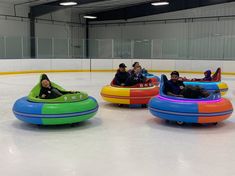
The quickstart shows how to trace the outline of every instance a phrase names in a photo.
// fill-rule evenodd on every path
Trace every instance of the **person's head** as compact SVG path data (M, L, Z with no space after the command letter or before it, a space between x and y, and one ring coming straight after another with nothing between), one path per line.
M171 72L171 79L174 83L175 82L179 79L179 72L178 71L175 71Z
M125 72L126 70L126 65L124 63L120 63L122 64L119 64L119 71L121 72Z
M140 66L136 66L134 69L135 74L136 73L140 73L141 71L141 67Z
M46 74L43 74L41 77L41 86L45 88L49 88L51 84L49 79Z
M211 70L208 70L204 72L204 75L206 78L211 77Z
M139 62L133 62L135 63L131 66L134 68L135 70L135 68L140 66Z

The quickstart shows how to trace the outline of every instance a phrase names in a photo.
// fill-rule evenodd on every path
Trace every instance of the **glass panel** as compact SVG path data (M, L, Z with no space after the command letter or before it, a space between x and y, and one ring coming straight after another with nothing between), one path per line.
M123 40L122 43L122 49L121 47L122 53L122 58L132 58L132 41L130 40Z
M98 39L98 58L112 58L113 46L113 40L111 39Z
M177 58L178 56L177 49L178 51L177 44L177 40L175 39L164 39L163 42L162 54L163 58Z
M22 38L20 37L6 37L6 58L22 58Z
M57 58L67 58L68 56L68 39L56 39L55 37L54 42L54 57Z
M225 37L224 46L224 58L229 59L234 59L235 57L235 37L233 36L227 36L229 37Z
M88 40L89 50L89 57L94 58L98 58L98 40L94 39L90 39L92 40Z
M5 58L5 46L4 37L0 37L0 58Z
M213 36L215 37L211 37L210 39L208 51L209 52L208 55L208 59L223 59L224 51L223 52L224 48L224 37L222 36Z
M85 55L85 48L84 48L86 44L84 40L82 39L77 40L71 39L69 43L70 43L70 50L69 48L70 52L69 53L70 57L77 58L83 58L87 57Z
M123 58L122 55L122 48L123 44L122 46L122 40L115 39L114 42L114 53L113 54L114 58Z
M30 52L30 41L31 43L30 38L26 37L23 37L23 58L30 58L31 57Z
M183 59L188 58L188 53L189 55L188 50L188 39L184 38L185 39L178 39L178 49L177 54L178 52L178 57L179 59Z
M135 40L134 43L134 58L151 58L151 40Z
M152 42L152 46L153 44L152 49L152 58L162 58L162 44L163 46L162 41L161 39L153 39Z
M38 58L52 58L52 39L40 38L38 38L38 48L37 46L38 50Z

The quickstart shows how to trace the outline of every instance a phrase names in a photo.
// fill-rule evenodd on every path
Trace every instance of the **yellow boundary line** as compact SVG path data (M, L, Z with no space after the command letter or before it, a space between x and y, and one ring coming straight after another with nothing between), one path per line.
M58 73L69 72L67 73L72 72L116 72L116 70L90 70L92 71L88 70L27 70L25 71L6 72L0 72L0 75L4 75L19 74L23 74L40 73ZM173 71L171 70L148 70L149 72L164 73L169 73ZM198 74L202 74L204 72L198 71L183 71L179 70L180 73ZM224 72L221 74L226 75L235 75L235 72Z

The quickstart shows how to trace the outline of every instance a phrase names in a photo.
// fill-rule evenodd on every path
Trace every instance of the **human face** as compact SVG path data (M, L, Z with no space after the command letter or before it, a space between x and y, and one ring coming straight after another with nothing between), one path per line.
M121 67L119 68L120 72L125 72L126 68L125 67Z
M138 67L135 69L135 73L140 73L141 71L140 67Z
M174 82L178 82L176 81L180 78L179 77L178 75L173 75L175 74L171 75L171 80Z
M47 80L42 80L41 85L43 86L41 87L48 88L50 87L50 82Z
M134 68L136 68L140 66L139 62L136 63Z

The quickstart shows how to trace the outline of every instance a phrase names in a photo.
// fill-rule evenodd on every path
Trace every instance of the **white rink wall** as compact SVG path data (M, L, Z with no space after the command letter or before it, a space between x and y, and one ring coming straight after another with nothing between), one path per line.
M103 71L107 70L108 71L117 69L120 63L125 63L129 69L133 63L137 60L143 67L149 70L158 71L166 71L175 70L193 72L202 72L207 69L210 69L214 71L219 67L221 67L223 73L231 73L235 74L235 61L227 61L195 60L169 60L163 59L165 60L159 59L4 59L0 61L0 73L9 72L15 72L45 70L53 71L54 70L68 70L87 71L91 70L94 71L98 70Z

